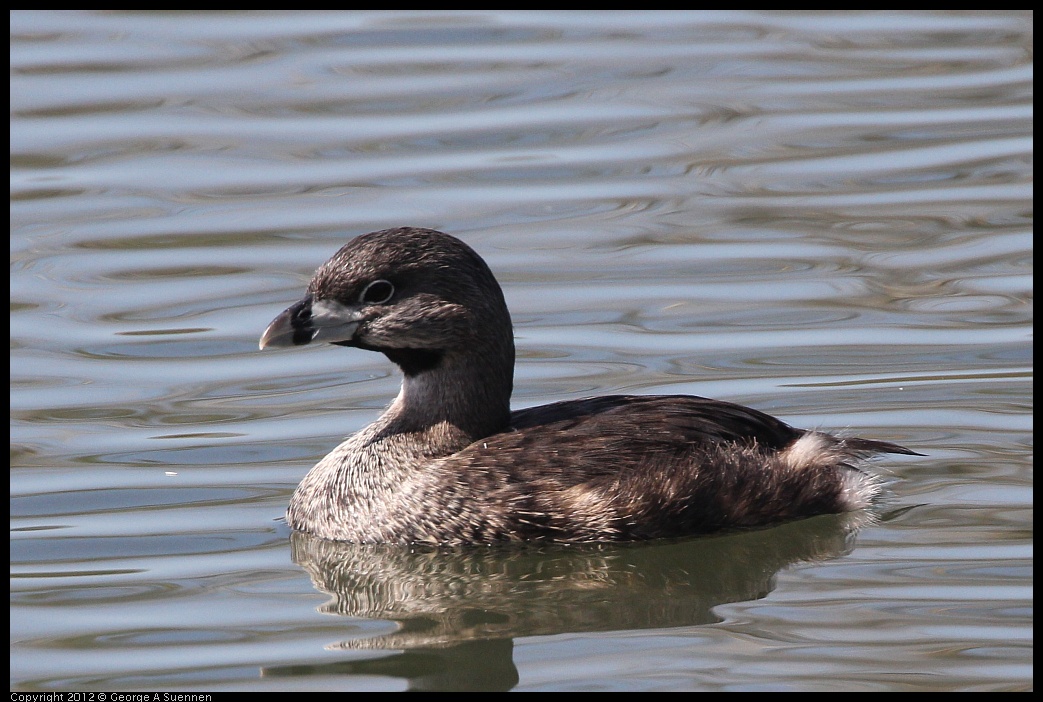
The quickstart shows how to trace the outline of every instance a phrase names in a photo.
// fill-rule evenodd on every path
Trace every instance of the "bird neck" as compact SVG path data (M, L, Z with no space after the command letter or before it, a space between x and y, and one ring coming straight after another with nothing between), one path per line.
M502 348L475 348L440 354L436 363L420 371L410 373L403 364L404 377L400 392L381 419L383 435L406 433L426 433L439 448L435 453L452 453L481 438L506 430L510 421L510 399L513 383L514 350L512 341L507 352Z

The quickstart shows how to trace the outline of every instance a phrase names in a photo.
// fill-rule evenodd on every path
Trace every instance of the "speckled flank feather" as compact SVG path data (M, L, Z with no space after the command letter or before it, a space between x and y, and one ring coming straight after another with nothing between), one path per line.
M557 403L510 413L514 352L510 318L495 278L477 254L456 239L430 230L402 228L357 237L319 269L308 288L309 296L276 319L262 337L262 345L300 345L314 339L383 352L404 370L403 390L382 417L331 451L300 483L286 514L291 527L328 539L361 542L456 544L516 540L544 540L570 542L650 539L757 526L824 513L867 507L879 493L878 481L862 469L865 458L876 453L915 453L894 444L801 431L759 411L729 403L688 396L610 396Z

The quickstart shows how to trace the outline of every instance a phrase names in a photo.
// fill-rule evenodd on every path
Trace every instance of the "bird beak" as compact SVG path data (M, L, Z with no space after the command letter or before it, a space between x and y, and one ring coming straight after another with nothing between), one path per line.
M270 323L260 339L259 346L262 350L269 347L285 347L305 345L317 341L332 343L351 341L362 320L362 316L359 309L342 305L338 302L325 300L313 301L312 297L308 296L284 311Z

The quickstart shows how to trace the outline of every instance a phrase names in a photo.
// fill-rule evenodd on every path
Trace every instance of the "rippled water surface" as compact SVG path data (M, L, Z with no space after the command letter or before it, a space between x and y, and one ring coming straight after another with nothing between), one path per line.
M13 11L11 15L11 686L13 690L1023 690L1032 688L1032 14L1026 13L335 12L251 13ZM299 297L311 272L354 234L409 223L459 235L489 261L513 310L518 350L515 407L609 392L698 394L745 403L795 423L899 442L927 455L880 461L890 497L874 514L823 517L751 533L628 546L485 548L442 551L333 544L291 534L280 518L297 480L343 437L370 422L397 392L398 375L382 355L330 347L258 353L257 340L269 320Z

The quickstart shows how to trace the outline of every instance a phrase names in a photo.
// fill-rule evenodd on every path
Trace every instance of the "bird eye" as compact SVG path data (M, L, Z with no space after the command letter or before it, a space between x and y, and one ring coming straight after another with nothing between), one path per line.
M381 279L370 283L363 290L359 298L361 302L371 304L378 304L387 302L393 295L395 291L393 284L386 280Z

